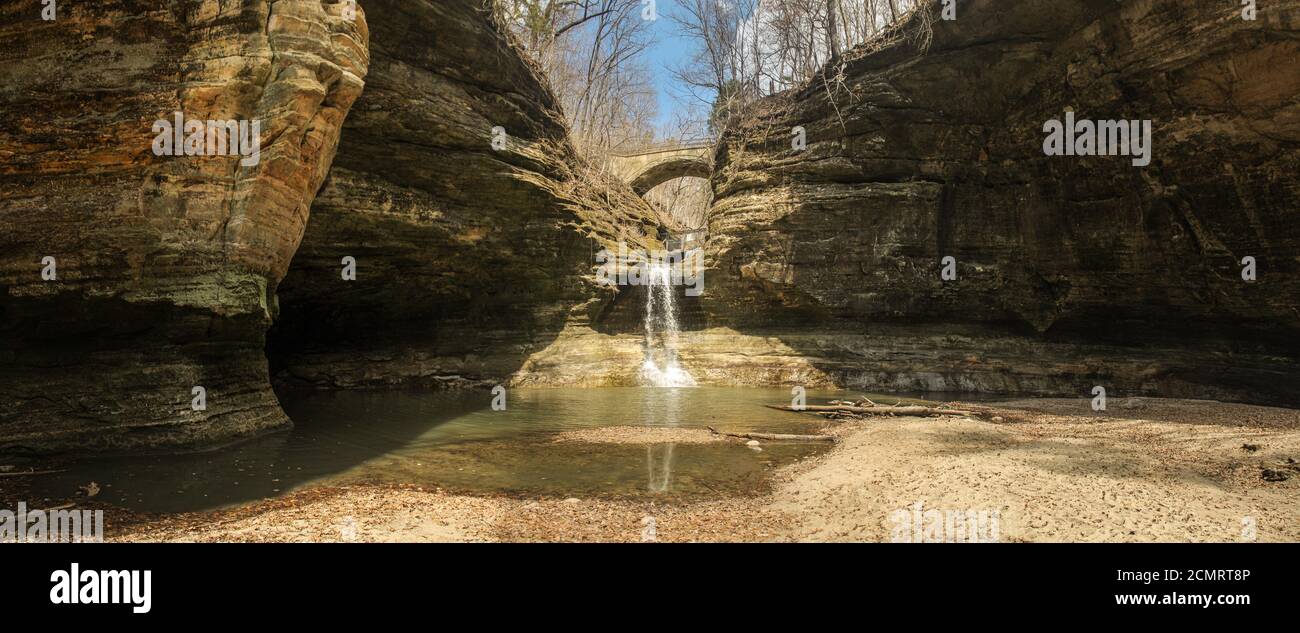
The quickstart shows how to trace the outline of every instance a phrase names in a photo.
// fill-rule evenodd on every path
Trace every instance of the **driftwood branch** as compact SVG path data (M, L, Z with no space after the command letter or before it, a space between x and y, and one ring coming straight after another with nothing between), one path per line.
M0 477L14 477L36 475L52 474L64 472L64 470L44 470L40 471L32 470L33 471L15 472L6 472L0 473Z
M760 433L742 433L720 432L710 426L706 426L713 434L731 437L745 439L779 441L816 441L835 442L835 437L828 435L810 435L788 434Z
M834 405L861 406L879 406L873 401L866 397L863 397L856 401L831 400L829 404Z
M974 416L978 414L973 411L930 407L918 405L892 406L812 405L805 405L799 408L788 405L764 405L770 408L786 411L803 412L822 412L851 413L865 415L937 416L944 415Z

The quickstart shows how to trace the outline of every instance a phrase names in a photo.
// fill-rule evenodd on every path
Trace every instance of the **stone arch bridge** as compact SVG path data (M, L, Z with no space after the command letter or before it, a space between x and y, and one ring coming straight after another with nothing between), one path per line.
M629 184L638 195L643 195L655 186L676 178L685 177L709 178L712 174L713 140L700 139L671 142L644 147L611 155L610 168L615 175Z

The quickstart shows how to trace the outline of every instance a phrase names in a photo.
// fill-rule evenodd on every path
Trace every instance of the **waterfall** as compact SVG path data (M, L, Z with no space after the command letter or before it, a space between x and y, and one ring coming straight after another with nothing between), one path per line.
M679 365L677 350L679 329L676 310L675 288L672 282L672 266L666 263L654 263L646 265L646 278L645 347L643 364L641 370L641 380L644 385L659 387L682 387L695 386L696 382L688 372Z

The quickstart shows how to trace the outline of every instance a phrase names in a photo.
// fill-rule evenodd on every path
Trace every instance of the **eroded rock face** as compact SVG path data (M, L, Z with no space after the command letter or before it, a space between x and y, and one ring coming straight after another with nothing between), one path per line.
M365 16L344 16L344 5L336 0L175 0L157 3L118 0L60 3L56 20L43 22L38 0L23 0L0 7L0 33L7 43L0 66L0 264L0 449L130 448L219 443L288 424L269 386L263 346L275 307L275 291L301 239L311 203L331 163L344 117L362 89L368 61ZM190 120L260 120L260 160L253 165L240 156L157 156L153 150L155 120L171 120L177 111ZM206 411L191 410L194 386L206 389ZM56 279L42 279L45 257L54 257Z
M1294 200L1300 191L1300 76L1291 62L1299 53L1300 1L1270 2L1251 23L1230 3L1171 0L973 0L961 4L956 22L936 21L929 51L919 51L908 38L876 51L851 55L833 100L823 85L769 99L755 119L728 137L717 158L706 307L713 330L696 334L702 341L726 328L773 343L740 359L730 375L775 375L871 388L963 390L1087 395L1094 384L1113 392L1300 403L1300 224ZM1046 157L1043 124L1069 111L1080 118L1152 120L1153 162L1136 168L1127 157ZM683 358L705 374L727 360L690 354ZM955 257L958 280L945 283L940 276L944 256ZM807 131L807 151L792 150L790 131L800 125ZM1258 280L1242 281L1242 258L1257 261Z
M651 209L627 188L590 182L571 146L556 97L476 0L363 0L372 34L372 60L367 86L346 123L337 159L312 209L305 238L280 289L281 318L273 332L270 352L277 378L285 385L321 388L390 386L402 384L465 386L511 382L574 383L564 369L530 371L528 356L551 345L567 326L582 329L607 306L613 293L592 283L595 253L622 235L635 245L654 235ZM346 257L355 262L355 281L343 278ZM505 148L493 148L494 127L505 133Z

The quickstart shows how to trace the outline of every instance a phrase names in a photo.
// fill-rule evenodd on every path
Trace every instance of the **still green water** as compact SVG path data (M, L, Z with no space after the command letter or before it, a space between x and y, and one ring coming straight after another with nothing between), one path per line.
M438 486L454 491L525 496L686 499L764 492L775 467L828 450L825 444L763 442L761 453L738 443L625 445L553 442L558 431L601 426L650 426L789 433L816 433L820 417L767 409L764 403L790 403L788 388L688 388L510 389L505 411L492 411L490 392L322 392L285 396L281 404L295 423L294 430L260 438L218 451L195 454L83 460L69 466L66 472L40 478L38 493L52 500L70 498L78 487L93 481L101 486L100 500L137 510L173 512L218 508L279 496L304 487L363 483ZM808 391L809 403L858 395L847 391Z

